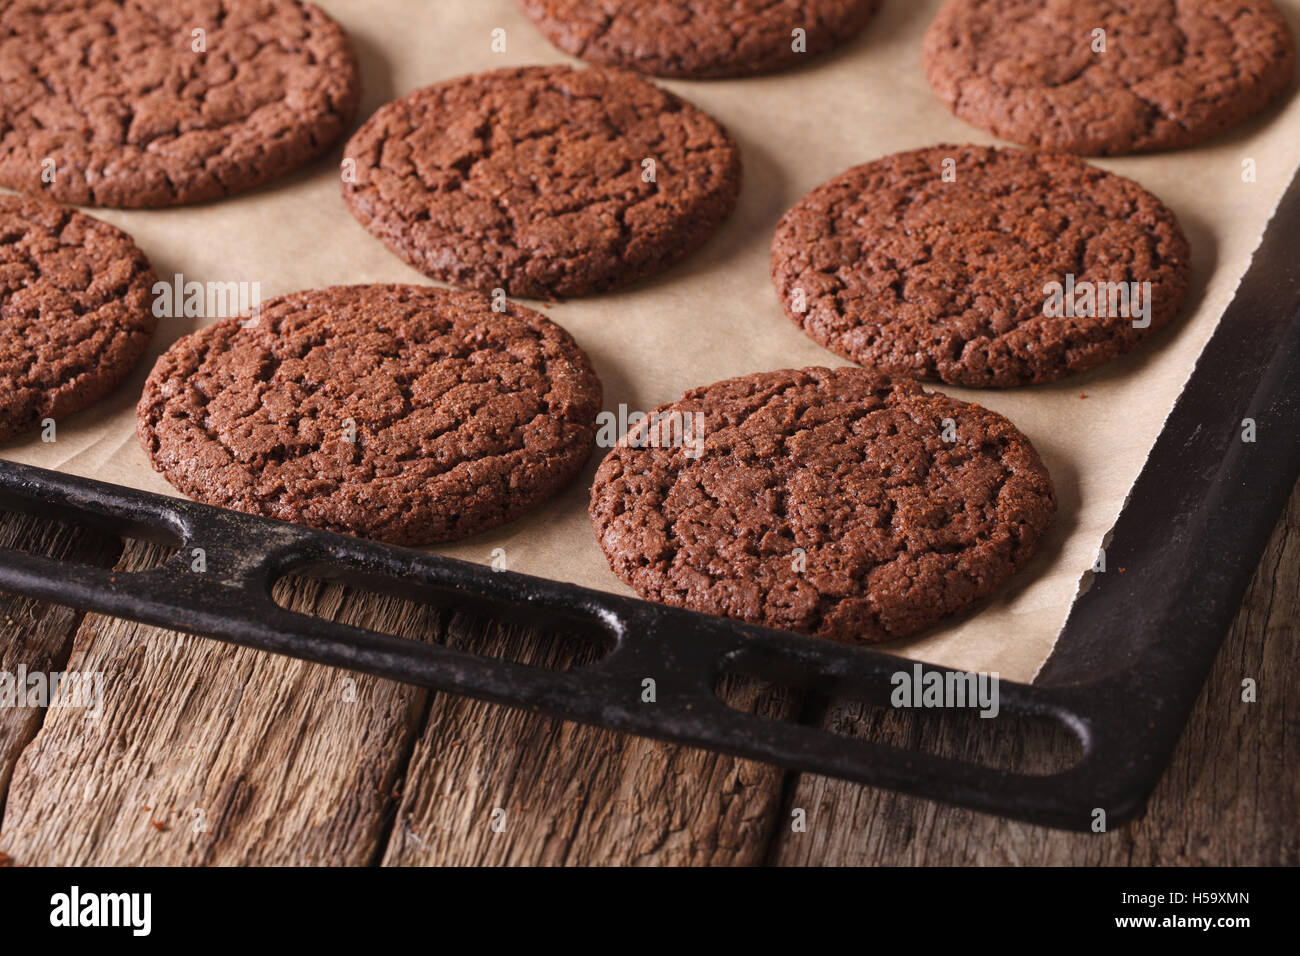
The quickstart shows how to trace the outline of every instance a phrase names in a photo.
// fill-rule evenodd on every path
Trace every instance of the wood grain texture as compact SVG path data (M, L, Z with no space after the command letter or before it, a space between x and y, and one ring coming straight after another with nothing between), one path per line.
M806 807L809 823L806 834L778 831L768 861L776 864L875 865L951 864L1108 865L1296 865L1300 860L1300 733L1296 732L1300 677L1294 664L1300 627L1300 488L1296 489L1272 537L1175 754L1142 819L1105 834L1074 834L1013 822L811 775L801 775L791 791L788 805ZM860 710L846 706L830 715L847 729L864 732ZM1242 679L1249 677L1258 681L1258 702L1242 702ZM914 715L904 714L901 733L916 732ZM1042 740L1024 742L1028 749L1048 745Z
M81 614L69 608L48 604L0 591L0 671L16 682L21 675L64 670ZM119 540L89 530L23 515L0 512L0 547L26 551L37 555L107 567L113 564L122 549ZM0 803L2 807L14 766L19 756L38 731L44 716L43 710L24 706L0 707Z
M426 693L414 688L96 615L87 615L76 637L68 668L102 673L105 692L102 717L90 721L73 711L52 710L17 764L0 828L0 848L20 864L368 864L379 852L392 814L393 796L421 718ZM284 598L292 608L352 622L364 620L397 633L420 634L428 627L411 606L369 594L349 601L340 587L306 582ZM157 561L152 545L131 544L120 566L127 570Z
M784 772L774 767L694 749L635 738L504 707L439 694L433 703L425 731L416 747L393 834L383 861L386 865L443 864L625 865L754 864L761 862L779 804ZM767 693L756 685L723 689L731 705L776 718L792 717L800 702L788 692ZM461 631L470 647L494 640L528 642L530 634L490 627L480 636ZM537 649L532 660L546 660L544 650Z
M1300 776L1296 771L1294 642L1300 617L1300 492L1280 523L1173 761L1144 819L1105 835L1066 834L687 748L627 737L534 714L443 695L90 614L77 631L67 668L104 672L107 692L102 719L88 722L72 711L52 710L19 759L0 826L0 848L20 863L691 864L1290 863L1300 862ZM282 604L330 618L543 666L582 666L583 653L534 632L320 582L299 580L277 588ZM819 716L839 729L985 759L999 755L1024 768L1062 761L1063 737L1033 728L1007 735L971 735L959 722L915 723L910 715L836 706ZM819 717L815 703L760 684L736 684L727 691L731 703L781 719ZM148 546L131 543L121 567L146 566L159 558ZM2 518L0 532L40 542L43 531ZM1258 679L1258 703L1240 702L1241 679ZM77 619L51 617L47 634L71 634ZM807 811L806 833L790 828L794 808ZM12 656L19 639L7 631L0 652ZM33 620L61 612L32 608ZM30 716L16 748L31 738Z

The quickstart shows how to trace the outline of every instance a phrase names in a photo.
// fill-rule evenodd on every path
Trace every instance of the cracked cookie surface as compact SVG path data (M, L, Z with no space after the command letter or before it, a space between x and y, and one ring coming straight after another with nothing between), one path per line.
M951 0L940 11L924 36L923 63L931 87L958 117L1010 140L1043 148L1098 155L1176 148L1202 142L1258 112L1287 87L1294 67L1294 40L1281 14L1269 0L1048 0ZM1105 51L1093 49L1104 38Z
M887 374L971 386L1012 386L1050 381L1097 366L1131 349L1178 313L1188 287L1189 249L1175 216L1137 183L1091 166L1069 154L967 146L942 145L893 155L854 168L809 193L780 220L772 244L771 275L787 315L817 342L841 355ZM1047 283L1067 284L1067 276L1107 292L1091 315L1046 315ZM1125 283L1124 291L1104 284Z
M355 177L344 177L343 195L356 218L400 257L424 274L462 287L539 298L584 295L622 285L664 270L702 244L733 209L739 191L740 159L731 137L718 123L693 106L627 72L600 68L533 67L507 69L460 78L414 92L379 109L348 142L344 157L355 161Z
M45 199L0 195L0 441L38 426L45 418L59 420L96 402L124 380L145 351L157 322L152 310L155 275L142 251L127 234L107 223Z
M587 357L567 332L538 313L508 303L505 312L494 312L489 298L473 293L400 285L334 287L285 295L264 304L253 326L227 319L179 340L159 360L148 379L137 413L139 439L153 464L176 488L197 500L260 515L404 545L425 544L459 538L513 519L557 491L578 473L592 449L602 389Z
M690 391L681 400L656 410L662 423L671 413L699 415L703 452L687 443L624 440L607 455L597 470L590 509L593 528L614 572L646 599L849 643L869 643L906 637L992 593L1032 555L1056 507L1050 477L1029 441L1002 416L902 381L893 383L859 368L808 368L742 376Z
M704 79L743 76L772 72L795 66L852 38L864 27L879 5L879 0L624 0L521 0L518 4L548 40L566 53L603 65L620 66L663 77ZM795 29L803 30L804 51L796 52Z
M78 204L120 207L160 207L210 200L248 189L300 166L324 153L344 132L355 112L359 90L358 70L351 43L340 27L314 6L291 0L170 0L165 4L130 0L13 0L0 9L0 184Z

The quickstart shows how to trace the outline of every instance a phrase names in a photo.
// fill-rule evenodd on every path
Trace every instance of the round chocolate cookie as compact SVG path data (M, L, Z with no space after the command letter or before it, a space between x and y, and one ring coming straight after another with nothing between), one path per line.
M1189 4L1166 0L1053 0L1043 3L1014 0L949 0L926 32L922 57L929 83L942 100L963 120L1019 143L1083 154L1114 154L1175 148L1199 143L1257 113L1288 86L1294 66L1294 42L1283 17L1270 0L1199 0Z
M0 196L0 441L37 426L47 417L57 421L94 403L123 382L145 350L158 321L152 311L155 275L145 256L128 235L110 224L44 199L8 195Z
M1188 289L1189 250L1174 214L1134 182L1091 166L1070 155L981 147L943 145L889 156L852 169L809 193L781 219L772 242L771 274L788 316L815 340L835 352L890 375L937 380L964 386L1009 386L1050 381L1098 365L1130 349L1177 314Z
M977 405L962 403L904 380L894 383L857 368L808 368L744 376L690 391L679 401L661 408L608 454L596 472L590 514L597 537L615 573L647 599L846 642L867 643L906 637L992 593L1032 555L1056 507L1051 481L1031 443L1005 419Z
M518 0L522 9L553 44L570 54L595 63L624 67L659 76L692 79L746 76L777 71L805 62L807 58L827 51L858 34L877 9L878 0L596 0Z
M535 67L507 69L460 78L418 91L382 107L348 142L344 159L355 161L355 176L344 175L343 195L358 220L408 263L429 276L463 287L541 298L585 295L659 272L699 246L732 211L739 191L740 160L729 133L697 108L627 72L600 68Z
M496 313L487 297L425 286L341 286L286 295L265 303L251 326L227 319L179 340L157 361L138 407L138 435L155 468L183 493L206 503L399 544L424 544L457 538L510 521L557 491L581 469L592 448L602 388L587 357L567 332L536 312L511 305Z
M355 112L359 87L358 67L347 35L318 8L292 0L170 0L164 3L116 0L13 0L0 6L0 184L80 204L120 207L158 207L203 201L235 193L274 178L321 155L344 132Z

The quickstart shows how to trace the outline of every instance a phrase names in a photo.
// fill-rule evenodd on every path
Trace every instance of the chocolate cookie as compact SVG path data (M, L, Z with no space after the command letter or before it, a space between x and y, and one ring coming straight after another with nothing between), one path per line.
M927 31L922 59L931 87L958 117L1016 142L1083 154L1114 154L1174 148L1202 142L1256 113L1287 87L1293 70L1294 42L1282 15L1269 0L1200 0L1194 3L1174 3L1169 0L1056 0L1033 4L1022 0L949 0Z
M266 182L321 155L345 130L355 112L359 87L357 64L347 35L316 7L293 0L174 0L146 4L133 0L15 0L0 6L0 184L74 203L118 207L161 207L214 199Z
M1188 245L1173 214L1135 182L1090 166L1070 155L968 146L944 145L885 157L852 169L811 192L781 219L772 243L771 274L787 314L815 340L835 352L891 375L938 380L963 386L1008 386L1050 381L1098 365L1130 349L1177 314L1188 288Z
M123 381L145 350L158 321L152 311L155 275L144 254L124 232L102 221L44 199L8 195L0 196L0 441L37 426L47 417L57 421L94 403Z
M355 162L355 176L344 175L343 193L355 217L408 263L429 276L463 287L534 297L577 296L604 290L660 271L701 245L732 210L739 192L740 160L734 143L722 127L698 109L626 72L599 68L535 67L506 69L457 79L418 91L382 107L346 145L345 162Z
M597 537L614 572L643 596L656 601L846 642L867 643L906 637L990 594L1031 556L1056 507L1051 482L1033 446L1007 420L985 409L922 390L914 381L892 383L860 368L809 368L744 376L690 391L680 401L662 407L609 453L596 471L590 513ZM664 440L690 430L670 425L674 415L692 421L697 442Z
M660 76L693 79L745 76L782 70L801 63L852 38L862 29L879 5L879 0L612 0L519 0L522 9L553 44L570 54L595 63L625 67Z
M513 519L560 489L579 471L591 452L602 389L584 352L565 331L535 312L512 305L497 313L485 296L423 286L341 286L286 295L264 304L252 326L230 318L181 339L158 359L138 407L138 435L155 468L186 495L211 504L399 544L424 544L462 537Z

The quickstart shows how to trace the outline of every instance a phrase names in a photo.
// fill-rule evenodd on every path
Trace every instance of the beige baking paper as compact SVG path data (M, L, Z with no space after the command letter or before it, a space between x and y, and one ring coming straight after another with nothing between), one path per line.
M768 245L778 217L807 191L849 167L897 151L943 143L998 142L949 114L927 88L920 63L921 37L939 4L885 0L882 11L855 42L792 73L733 81L663 83L727 125L744 153L744 184L737 212L705 247L676 268L629 291L538 307L571 332L590 354L604 383L607 409L648 410L698 385L749 372L844 362L804 337L783 314L768 277ZM1096 162L1145 185L1175 211L1192 245L1193 286L1182 317L1135 353L1098 370L1049 386L1002 391L942 390L1005 414L1032 439L1052 472L1061 508L1038 556L983 608L914 639L885 646L891 652L962 669L999 672L1005 679L1030 680L1048 656L1071 603L1173 403L1238 283L1300 156L1300 96L1200 148ZM134 235L162 278L181 273L187 282L259 282L262 298L336 283L427 282L392 255L350 216L339 194L340 145L327 160L251 193L204 206L154 211L90 210ZM320 0L353 36L362 62L364 96L358 124L384 101L453 76L512 65L567 62L507 0ZM134 405L154 356L201 320L163 319L150 356L126 385L97 407L57 423L57 441L43 445L38 434L0 447L2 457L157 492L175 494L150 467L134 436ZM598 454L565 494L506 527L436 551L485 564L502 548L509 568L619 593L632 593L610 573L588 524L585 506ZM1300 35L1300 0L1284 3L1293 32ZM493 52L494 30L504 30L505 52ZM1255 182L1242 181L1245 161L1254 161Z

